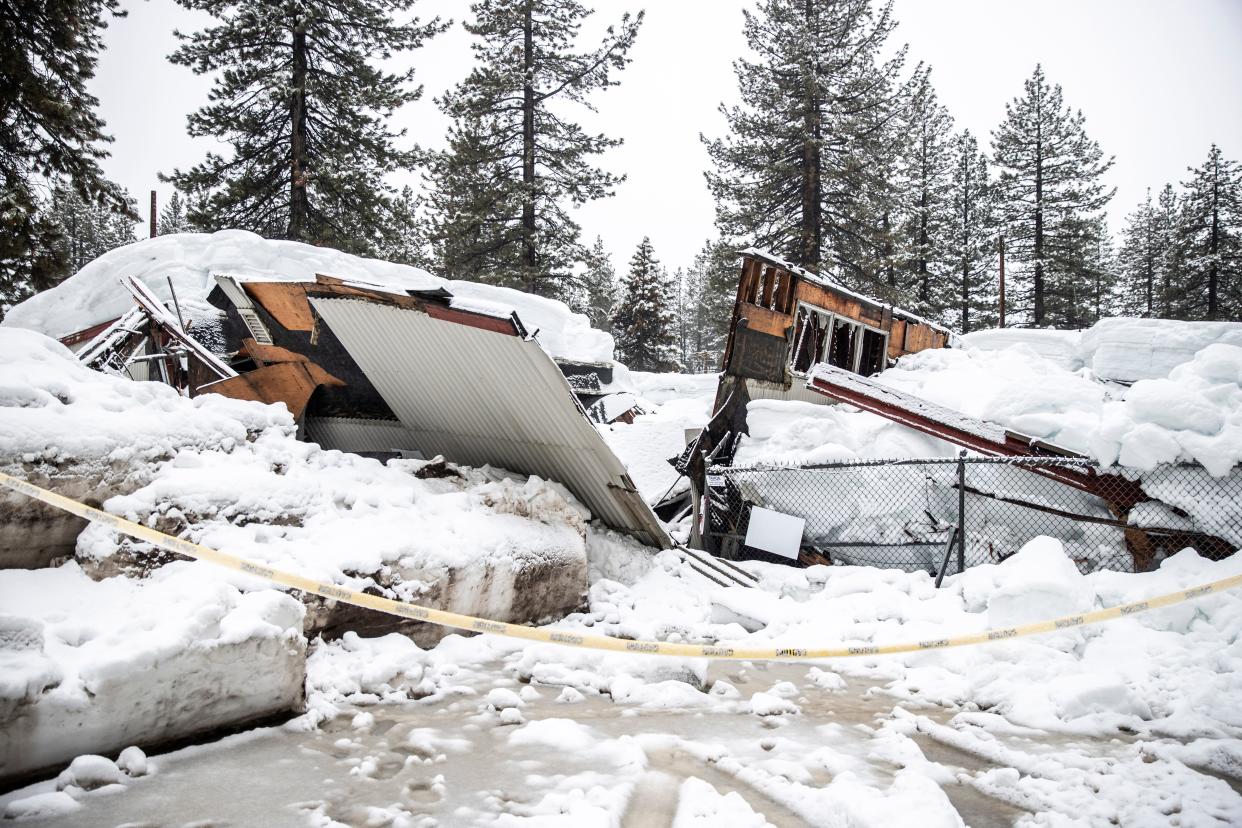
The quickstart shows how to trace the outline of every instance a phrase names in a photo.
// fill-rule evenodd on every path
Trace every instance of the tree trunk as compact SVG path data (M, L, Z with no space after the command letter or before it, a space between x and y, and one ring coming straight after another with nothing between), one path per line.
M288 238L301 241L314 241L308 238L308 215L309 209L307 189L306 127L307 45L304 19L295 22L292 41L292 90L291 114L290 203Z
M921 144L921 172L922 184L920 193L919 256L918 264L919 282L919 297L925 311L929 310L930 298L929 272L928 265L929 215L928 169L927 158L927 138L924 134Z
M970 170L968 162L964 167L962 200L963 204L963 211L962 224L963 231L961 240L962 244L961 315L961 330L963 334L968 333L970 321L969 316L970 258L969 254L970 246Z
M523 247L523 264L527 292L536 293L537 271L535 190L536 173L535 150L535 111L532 0L527 0L524 10L523 35L523 55L524 81L522 110L523 114L523 166L522 170L523 180L522 235Z
M811 76L806 79L806 96L804 113L800 205L800 247L797 264L813 272L820 270L822 242L821 157L820 145L821 133L817 69L813 64L810 68ZM805 3L805 14L809 29L816 35L814 4L810 0Z
M1035 263L1033 286L1033 322L1035 326L1043 326L1045 315L1044 252L1043 181L1043 166L1042 123L1038 122L1043 113L1038 106L1036 111L1037 125L1035 171L1034 259Z

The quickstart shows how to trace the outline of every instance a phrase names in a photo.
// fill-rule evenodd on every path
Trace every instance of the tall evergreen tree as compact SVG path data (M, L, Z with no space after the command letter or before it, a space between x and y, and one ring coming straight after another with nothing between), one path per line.
M1159 316L1163 318L1173 318L1173 305L1176 287L1184 284L1184 274L1183 255L1179 245L1179 230L1181 202L1172 184L1166 184L1159 194L1154 215L1160 255L1159 268L1160 278L1159 301Z
M447 272L552 296L565 296L574 266L587 258L579 239L580 230L568 209L611 195L615 186L625 179L595 167L593 158L622 140L587 132L569 116L569 103L594 110L591 95L618 83L614 75L625 67L644 14L623 15L618 25L609 27L599 46L579 52L575 46L583 21L591 13L575 0L477 0L471 7L475 19L465 27L476 39L472 46L477 63L468 78L437 101L451 120L448 149L431 166L429 177L433 190L434 235Z
M592 327L600 330L611 331L612 327L611 317L617 300L617 289L615 269L610 255L605 248L602 238L597 236L587 256L583 273L580 280L581 288L576 292L578 299L570 305L577 311L585 314L590 319Z
M689 317L689 340L686 370L694 372L711 372L719 370L728 329L732 316L738 280L737 247L722 240L709 241L702 247L685 273L686 279L694 283L692 291L695 298Z
M396 146L403 133L391 131L386 121L396 109L421 96L421 87L412 87L413 69L391 74L377 67L379 62L416 48L445 27L436 19L424 24L408 13L416 0L336 0L328 4L304 0L176 0L184 8L211 13L219 22L191 35L177 33L182 43L169 60L216 78L209 103L188 117L188 134L215 138L232 146L232 154L209 153L199 165L167 176L179 189L201 196L188 215L193 224L211 230L238 226L266 236L329 245L357 253L372 253L392 220L393 188L383 180L389 172L415 164L416 153Z
M993 134L993 159L1001 171L999 179L1000 204L1006 228L1007 260L1015 265L1011 306L1035 325L1072 326L1083 309L1075 304L1082 295L1083 227L1105 208L1115 190L1106 189L1100 178L1114 163L1086 133L1083 113L1072 111L1063 101L1061 86L1051 86L1039 65L1024 85L1024 94L1006 106L1006 119Z
M927 72L920 72L902 120L909 139L909 150L903 164L904 177L908 183L908 207L902 226L902 254L906 285L903 298L916 312L932 318L943 318L956 297L948 278L951 266L947 253L949 229L953 221L951 198L954 168L952 137L953 118L938 101Z
M0 317L5 307L52 285L67 272L67 263L61 258L57 224L46 215L51 189L62 181L84 199L117 213L134 216L133 206L119 186L106 179L98 162L109 155L103 146L112 140L104 132L105 125L95 112L99 101L86 89L96 69L102 33L110 17L124 16L118 0L0 0L0 37L5 45L0 65Z
M882 176L874 175L874 156L883 154L883 138L890 121L905 50L886 60L882 54L894 25L890 1L875 10L869 0L761 0L756 11L744 10L744 32L755 59L740 59L733 64L743 105L721 108L730 128L725 138L703 139L715 169L706 175L717 205L717 225L725 238L741 238L776 251L800 265L816 271L829 260L861 276L860 250L866 252L875 212L859 212L859 196L873 190Z
M951 212L947 230L946 264L950 269L954 298L950 311L942 320L964 333L993 325L997 319L996 232L997 228L993 186L989 172L987 157L979 148L977 139L967 129L952 140L952 175L949 193Z
M1122 245L1117 259L1122 281L1122 309L1130 316L1154 317L1160 315L1162 286L1161 278L1164 253L1161 234L1158 225L1157 213L1148 190L1145 200L1128 216L1122 234Z
M644 237L630 261L629 271L623 280L620 299L613 316L613 324L617 339L617 349L620 360L632 369L646 371L665 371L676 369L676 335L672 293L667 274L656 257L649 238Z
M1082 262L1081 267L1086 283L1085 303L1081 304L1078 327L1088 327L1103 318L1118 314L1121 310L1121 284L1116 251L1104 215L1096 216L1085 225L1082 247Z
M1181 254L1184 258L1185 281L1180 302L1180 311L1186 318L1214 320L1242 318L1242 170L1237 162L1225 158L1217 145L1213 144L1205 161L1199 168L1190 168L1191 179L1183 184L1185 191L1181 209L1179 233Z
M159 235L165 235L194 232L193 228L188 219L185 201L179 192L174 190L171 196L159 213L157 224L157 231Z

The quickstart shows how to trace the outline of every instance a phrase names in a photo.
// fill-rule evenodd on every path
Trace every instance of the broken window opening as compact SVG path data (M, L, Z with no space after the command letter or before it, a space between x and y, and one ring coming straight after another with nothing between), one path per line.
M887 339L885 335L878 331L864 328L858 369L858 373L868 376L878 373L886 368Z

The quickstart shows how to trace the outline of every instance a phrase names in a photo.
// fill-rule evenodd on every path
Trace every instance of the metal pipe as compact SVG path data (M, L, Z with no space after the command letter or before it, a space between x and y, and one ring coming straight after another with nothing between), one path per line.
M959 455L958 472L958 504L959 508L958 521L958 573L964 572L965 566L965 493L966 489L965 482L965 464L966 450L962 449Z

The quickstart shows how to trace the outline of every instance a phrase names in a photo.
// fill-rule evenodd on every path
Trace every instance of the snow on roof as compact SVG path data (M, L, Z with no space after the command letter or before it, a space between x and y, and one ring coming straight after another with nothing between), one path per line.
M1098 378L1128 383L1167 377L1176 366L1192 361L1197 353L1213 343L1242 346L1242 322L1203 322L1115 317L1102 320L1090 328L1082 331L1008 328L983 330L963 335L960 339L966 347L983 350L998 350L1008 348L1026 348L1070 371L1087 368Z
M752 246L739 252L739 255L748 256L759 259L786 270L802 278L819 284L864 303L882 306L886 304L875 298L850 290L839 283L823 275L809 271L786 260L768 250ZM895 306L889 306L894 316L931 327L952 337L957 335L952 330L931 320Z
M416 267L355 256L329 248L288 241L267 240L244 230L228 230L210 234L175 234L137 242L109 251L57 286L13 307L0 325L32 329L58 338L118 318L134 304L131 296L118 282L122 276L136 276L162 301L170 300L169 278L181 303L203 302L216 284L213 273L226 273L243 281L313 281L318 273L392 290L407 291L449 290L457 301L505 315L515 310L528 331L539 330L538 341L552 356L580 362L610 362L614 346L611 335L591 328L586 316L574 313L560 301L531 296L509 288L440 278Z

